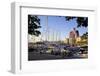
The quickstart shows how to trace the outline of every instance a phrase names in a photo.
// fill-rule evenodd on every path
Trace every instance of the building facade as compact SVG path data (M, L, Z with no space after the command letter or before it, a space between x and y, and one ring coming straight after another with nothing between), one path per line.
M76 45L76 41L79 40L79 31L74 28L72 29L74 30L70 31L69 36L69 44L73 46Z

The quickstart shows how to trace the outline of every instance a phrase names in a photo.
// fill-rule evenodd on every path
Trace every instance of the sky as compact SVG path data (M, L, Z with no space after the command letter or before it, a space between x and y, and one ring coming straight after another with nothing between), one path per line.
M42 26L40 29L40 30L42 34L42 35L46 35L49 34L49 37L52 37L52 35L56 36L55 35L61 39L62 40L66 39L64 38L69 38L69 32L73 30L73 28L76 28L79 32L80 36L84 33L88 31L88 28L82 27L77 28L77 24L76 19L73 19L69 21L66 21L66 20L64 16L58 17L60 16L47 16L49 17L45 16L38 16L40 19L40 26ZM46 28L47 26L48 28L49 33L47 33Z

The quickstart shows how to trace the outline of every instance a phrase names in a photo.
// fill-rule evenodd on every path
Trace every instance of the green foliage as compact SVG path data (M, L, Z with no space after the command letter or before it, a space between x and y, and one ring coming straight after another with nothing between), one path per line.
M88 39L88 32L84 33L81 37L83 39Z
M69 21L73 19L76 19L77 25L77 27L82 27L80 26L84 27L88 27L88 17L73 17L67 16L65 17L67 22L68 21Z
M40 20L37 16L33 15L28 15L28 34L35 35L36 36L38 36L42 33L37 29L41 28L40 24Z

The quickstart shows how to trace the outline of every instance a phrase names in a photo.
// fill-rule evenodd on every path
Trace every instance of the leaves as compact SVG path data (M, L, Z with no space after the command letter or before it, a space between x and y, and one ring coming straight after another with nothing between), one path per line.
M88 17L73 17L67 16L65 17L67 22L68 21L69 21L73 19L76 19L77 25L77 27L82 27L80 26L84 27L88 27Z
M84 33L81 37L83 39L87 39L88 37L88 32Z
M32 35L38 36L42 33L37 29L41 28L40 23L40 18L39 20L38 16L32 15L28 15L28 33Z
M75 17L66 16L65 19L66 17L66 21L68 21L72 19L77 18Z

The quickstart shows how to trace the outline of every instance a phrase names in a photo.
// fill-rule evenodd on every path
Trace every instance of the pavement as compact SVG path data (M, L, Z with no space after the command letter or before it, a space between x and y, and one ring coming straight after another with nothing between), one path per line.
M55 55L47 54L43 54L31 52L29 52L28 55L28 59L29 61L38 60L49 60L62 59L81 59L86 58L88 57L78 56L72 56L68 57L68 56L63 57L60 55Z

